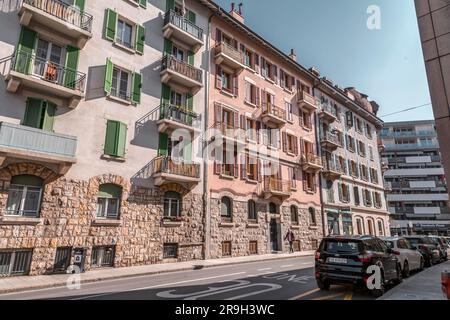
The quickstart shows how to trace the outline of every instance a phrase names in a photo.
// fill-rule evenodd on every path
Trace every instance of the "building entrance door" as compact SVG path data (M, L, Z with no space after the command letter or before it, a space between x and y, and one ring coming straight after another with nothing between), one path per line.
M280 251L279 242L279 226L276 219L271 219L270 224L270 242L272 251Z

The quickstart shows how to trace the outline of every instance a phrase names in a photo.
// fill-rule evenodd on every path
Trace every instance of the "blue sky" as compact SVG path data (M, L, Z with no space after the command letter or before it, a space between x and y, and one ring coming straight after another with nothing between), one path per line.
M413 0L242 0L235 3L244 2L243 11L245 18L245 23L260 35L286 53L292 48L296 50L298 62L307 67L316 66L321 73L343 87L353 86L380 104L381 108L377 115L381 116L412 107L430 103L430 99ZM429 119L433 119L432 106L422 108L382 118L385 122ZM367 25L367 8L371 5L378 5L381 10L381 30L368 30ZM230 9L232 0L216 0L217 3L226 9Z

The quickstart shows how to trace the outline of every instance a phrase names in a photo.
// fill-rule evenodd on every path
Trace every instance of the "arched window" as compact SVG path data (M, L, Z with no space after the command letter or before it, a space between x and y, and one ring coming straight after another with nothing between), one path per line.
M257 219L256 205L255 201L251 200L249 200L248 203L248 220L251 220L256 221Z
M32 175L18 175L13 177L12 176L10 188L9 187L8 196L6 208L6 215L33 217L38 217L39 213L43 187L43 179Z
M164 194L164 217L180 217L181 215L181 205L182 203L180 194L176 192L169 191Z
M104 184L99 186L99 192L97 196L97 217L105 219L118 219L119 215L120 201L122 193L122 187L118 185L114 184Z
M272 202L270 202L269 205L269 213L274 214L278 214L279 212L279 210L278 205Z
M294 225L298 225L299 223L299 221L298 210L296 206L292 205L290 208L291 217L291 221Z
M365 232L364 228L363 219L359 217L357 217L356 220L356 230L358 235L363 235Z
M368 223L369 235L375 235L374 224L372 219L368 219Z
M385 234L384 224L383 220L378 220L378 231L380 236L384 236Z
M309 213L309 218L310 224L314 226L317 225L316 214L316 209L313 207L309 207L308 211Z
M232 200L228 197L222 197L221 202L221 217L227 220L230 220L231 222L232 216Z

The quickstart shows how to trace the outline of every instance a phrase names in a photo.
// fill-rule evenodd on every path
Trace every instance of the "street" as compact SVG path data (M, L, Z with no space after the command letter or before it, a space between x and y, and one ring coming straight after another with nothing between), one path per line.
M314 257L298 257L297 258L266 261L201 269L119 279L92 283L82 284L80 290L70 289L64 287L44 289L14 293L0 295L0 299L12 300L17 299L58 299L81 300L132 300L158 300L162 299L185 300L315 300L373 300L369 293L359 290L353 291L353 287L333 286L329 292L319 292L314 277Z

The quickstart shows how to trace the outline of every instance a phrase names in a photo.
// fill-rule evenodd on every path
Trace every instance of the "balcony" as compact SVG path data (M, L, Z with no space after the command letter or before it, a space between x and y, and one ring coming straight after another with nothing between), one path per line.
M0 122L0 166L6 159L16 159L29 160L58 165L58 174L65 174L76 161L77 138L75 137L42 130L20 125L3 122Z
M302 154L300 163L301 161L302 168L304 171L311 172L315 173L321 170L322 170L323 166L322 165L322 161L320 157L314 154L310 153L311 154L303 155Z
M433 149L438 149L440 145L436 142L432 142L426 143L421 143L400 144L386 144L385 146L385 150L388 151L393 151L412 150Z
M223 42L215 46L215 61L216 65L224 65L232 69L236 73L238 73L244 69L245 69L245 63L244 56L239 50L228 44Z
M264 123L271 128L279 128L285 125L287 121L286 112L286 110L275 105L270 103L266 103L268 104L263 104L262 109L262 113L261 118Z
M341 165L337 165L330 160L324 165L323 172L323 176L328 180L334 180L338 179L344 174L340 166Z
M340 147L342 147L342 145L339 139L339 136L337 135L331 134L330 132L326 132L326 133L322 135L321 140L321 146L331 151L333 151Z
M92 28L93 16L77 9L77 7L66 4L58 0L22 0L22 4L19 11L20 19L20 24L35 30L42 34L46 34L58 40L65 45L71 45L78 48L83 49L86 43L92 36Z
M195 112L191 111L179 106L171 105L160 105L160 116L157 122L159 132L165 133L169 134L178 129L184 129L190 132L194 132L197 124L198 116Z
M319 112L319 118L325 123L330 124L336 121L338 117L337 113L335 109L328 105L322 104L321 108Z
M194 163L186 163L179 161L173 160L171 157L164 156L158 157L153 160L151 170L151 175L154 180L154 186L161 186L170 183L178 183L186 185L190 189L194 186L200 182L200 164Z
M431 130L419 130L415 131L403 131L405 132L397 131L398 132L390 131L381 131L380 136L383 138L394 137L392 138L412 137L434 137L437 135L435 131Z
M272 197L278 197L287 198L291 196L292 190L292 185L291 181L275 179L276 178L269 178L264 180L264 199L268 199Z
M175 38L192 47L193 51L196 52L200 49L204 42L203 39L203 30L187 19L179 15L172 10L171 10L165 14L164 21L163 33L164 37L170 39Z
M298 103L301 108L307 112L313 112L317 110L318 106L318 100L313 96L304 91L300 92L299 92L297 97L298 99Z
M10 92L14 93L23 92L27 95L33 95L53 101L58 105L64 105L70 108L76 108L81 100L84 96L84 91L86 78L85 74L37 57L24 52L18 51L15 55L11 57L11 67L9 72L6 76L7 85L6 89Z
M174 57L170 55L166 55L162 60L161 72L160 73L161 77L161 81L166 84L174 83L190 89L194 95L196 93L203 87L203 71L192 66L183 61L178 60Z

